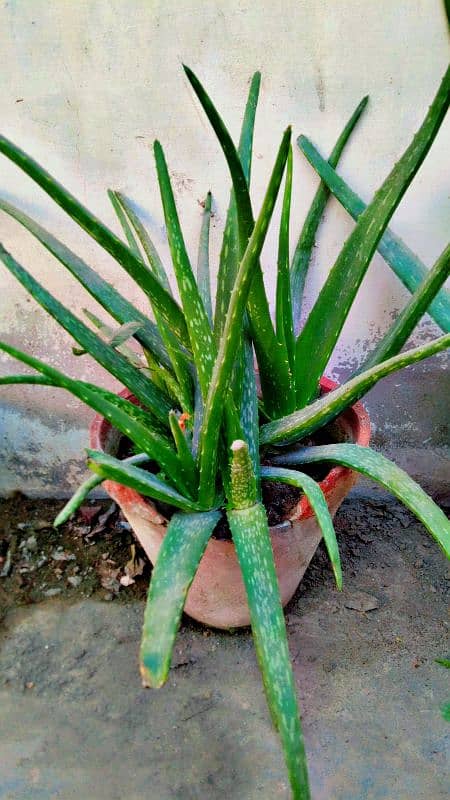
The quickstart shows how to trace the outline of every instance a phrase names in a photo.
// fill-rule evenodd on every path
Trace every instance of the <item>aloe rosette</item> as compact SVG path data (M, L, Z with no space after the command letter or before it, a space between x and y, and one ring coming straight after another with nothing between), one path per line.
M174 509L151 579L141 647L141 670L145 686L161 687L169 675L172 649L188 591L218 520L226 513L246 589L254 639L270 712L280 735L294 799L310 798L304 743L265 508L261 500L261 483L267 480L290 484L305 494L320 525L338 588L342 586L342 569L333 522L319 484L307 473L308 464L322 461L346 465L381 483L417 515L446 555L450 556L450 525L441 511L414 481L379 453L347 443L305 447L302 440L328 424L385 376L444 350L450 343L450 304L444 284L450 270L448 247L429 271L388 228L389 221L431 147L449 105L450 71L446 73L419 131L369 204L365 205L337 174L339 159L369 100L362 99L326 161L303 135L297 143L322 179L291 256L289 249L294 162L290 127L283 133L260 209L254 212L250 191L253 133L262 76L256 73L251 82L238 147L197 76L186 67L185 73L221 147L230 172L232 185L219 262L216 298L211 297L209 238L212 198L208 191L204 204L197 263L191 264L178 215L166 156L159 141L154 144L154 157L178 299L174 296L165 266L130 198L112 189L108 193L123 234L122 240L22 149L0 136L0 151L21 169L115 260L147 295L149 310L138 309L74 252L8 200L0 197L0 208L33 235L109 315L106 320L87 308L82 319L59 302L0 244L0 259L12 275L74 339L76 356L90 355L134 395L136 404L93 383L75 379L4 341L0 350L33 371L0 378L0 384L35 384L62 388L82 400L131 441L136 454L122 461L110 453L88 450L89 477L57 517L54 525L61 525L101 482L110 478ZM354 376L336 389L320 397L319 383L376 248L413 296ZM331 192L357 221L303 326L301 320L303 289L317 232ZM271 317L260 257L284 177L278 241L275 322ZM445 334L412 350L401 351L425 311L432 316ZM254 359L256 355L261 392L258 396Z

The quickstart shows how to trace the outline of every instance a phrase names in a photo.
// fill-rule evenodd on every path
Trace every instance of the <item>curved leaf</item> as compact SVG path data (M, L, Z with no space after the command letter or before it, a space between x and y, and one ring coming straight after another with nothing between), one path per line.
M333 444L307 448L301 448L291 454L286 453L273 459L277 463L301 464L325 461L337 463L354 469L379 483L401 501L425 526L442 549L446 556L450 559L450 522L442 511L410 476L384 456L368 448L352 444Z
M338 589L342 589L342 571L338 544L331 515L323 493L318 483L306 474L293 470L271 467L261 467L261 480L265 479L282 482L302 490L310 503L321 529L334 574Z

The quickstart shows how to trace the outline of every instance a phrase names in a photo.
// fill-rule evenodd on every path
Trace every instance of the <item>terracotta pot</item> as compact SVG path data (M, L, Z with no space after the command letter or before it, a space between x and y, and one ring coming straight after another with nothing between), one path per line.
M187 597L185 612L198 621L216 628L229 628L249 625L250 621L244 587L233 543L212 538L209 542ZM307 499L303 496L286 521L270 528L275 562L283 605L291 599L321 539L321 533ZM133 490L112 481L104 481L104 487L113 500L118 504L149 559L154 565L168 522L151 502ZM338 441L350 441L367 447L370 437L370 420L361 403L357 403L334 421L334 433ZM332 469L320 484L333 516L357 479L357 474L347 468L337 466ZM103 418L97 414L90 427L90 444L92 448L114 453L121 435ZM338 385L324 377L321 382L322 391L330 391ZM133 399L126 389L121 395Z

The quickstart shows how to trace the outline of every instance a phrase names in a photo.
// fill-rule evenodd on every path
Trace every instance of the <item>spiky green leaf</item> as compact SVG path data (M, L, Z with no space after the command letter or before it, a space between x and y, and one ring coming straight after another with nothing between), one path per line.
M330 192L326 183L322 181L317 190L304 222L294 253L291 266L291 284L294 330L296 336L299 332L302 303L304 287L318 228L324 212ZM367 95L361 101L343 130L338 139L327 163L333 167L337 166L346 144L351 134L366 106L368 101Z
M404 242L389 229L386 229L377 246L378 251L397 276L410 292L414 292L427 277L427 269L417 256L406 246ZM299 147L329 189L350 215L357 221L367 207L362 200L334 170L330 165L320 154L307 137L301 136L298 140ZM443 287L427 309L429 314L444 332L450 332L450 292Z
M70 272L106 311L117 321L122 324L135 320L140 321L142 326L136 333L135 337L139 343L153 353L163 365L170 368L170 362L157 328L153 322L127 300L119 294L115 288L105 280L72 251L41 226L22 211L0 197L0 209L7 213L22 225L43 244L46 249L62 264L67 268Z
M347 240L319 295L297 340L296 353L296 374L297 402L300 407L307 405L318 391L319 380L324 371L378 243L390 219L427 154L445 116L450 101L450 72L449 68L432 103L423 123L410 145L395 166L365 211L360 217L355 228Z
M130 364L125 357L104 342L92 331L36 281L0 244L0 258L8 269L46 311L57 320L60 325L99 363L115 377L131 390L136 397L161 421L166 422L168 412L170 408L166 398L138 369Z
M223 400L228 389L237 345L240 339L242 322L249 291L276 201L288 154L290 141L290 128L288 128L283 137L260 213L242 260L231 298L219 351L214 367L204 411L200 445L200 498L206 501L211 499L214 488L215 479L217 442L220 430Z
M187 328L182 312L173 299L154 276L126 245L32 158L5 137L0 135L0 152L16 164L33 180L77 223L124 268L157 307L165 320L171 327L173 331L182 342L187 343Z
M198 288L211 328L213 323L210 281L209 246L209 241L212 195L208 192L205 199L201 230L199 242L197 265L197 280Z

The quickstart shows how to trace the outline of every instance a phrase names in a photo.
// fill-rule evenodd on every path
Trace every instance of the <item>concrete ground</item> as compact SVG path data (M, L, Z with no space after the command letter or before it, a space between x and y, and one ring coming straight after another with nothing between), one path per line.
M143 609L141 601L126 604L78 598L75 602L58 598L8 612L3 630L0 652L0 800L195 800L287 800L289 794L281 751L267 712L249 631L226 634L206 630L185 619L179 635L169 683L161 691L142 690L136 663ZM381 494L369 501L356 498L346 501L337 518L346 587L342 596L334 589L324 554L320 549L286 615L302 711L314 800L443 800L448 797L448 725L441 716L441 706L450 700L449 673L433 660L448 655L445 594L446 566L442 554L411 516Z

